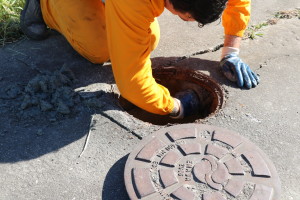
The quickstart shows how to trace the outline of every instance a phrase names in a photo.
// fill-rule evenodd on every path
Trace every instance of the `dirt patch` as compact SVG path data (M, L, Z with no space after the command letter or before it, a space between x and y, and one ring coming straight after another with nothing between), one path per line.
M27 82L10 83L0 89L0 103L3 102L2 108L7 108L1 112L6 112L8 108L16 120L48 118L51 122L59 121L65 118L75 117L78 113L85 112L96 112L99 110L117 109L119 107L112 105L116 103L113 101L116 91L112 90L110 84L102 83L92 84L88 86L81 87L77 87L80 80L76 78L72 70L66 66L62 66L60 69L53 71L40 71L34 76L26 81ZM88 90L93 89L92 92Z
M285 19L290 19L296 17L298 17L299 19L300 15L300 8L297 8L293 10L289 10L281 11L277 12L275 15L276 18Z
M70 69L66 67L62 67L61 69L51 73L40 74L30 80L24 89L23 97L23 101L21 104L21 109L23 110L27 109L31 107L38 107L42 111L49 111L53 110L59 113L64 114L70 114L70 110L76 102L79 102L79 96L75 94L71 86L74 81L75 81L75 77L73 73Z
M130 114L139 119L143 121L158 125L162 125L180 123L186 123L193 122L204 119L215 114L219 110L222 108L224 101L224 97L223 90L220 85L216 83L213 79L206 75L198 71L194 71L189 69L185 69L180 67L159 67L153 69L153 75L157 82L162 85L169 89L172 96L174 96L177 92L182 91L189 89L194 90L197 94L199 98L202 105L199 112L200 114L196 116L192 116L181 120L176 119L172 119L168 116L163 116L149 113L137 107L121 97L119 102L122 107Z

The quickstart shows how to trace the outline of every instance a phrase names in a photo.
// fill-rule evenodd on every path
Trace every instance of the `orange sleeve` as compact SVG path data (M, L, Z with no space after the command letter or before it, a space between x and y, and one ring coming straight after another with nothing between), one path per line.
M251 5L251 0L229 0L225 9L222 16L222 23L224 27L224 31L226 35L233 35L237 36L242 37L244 33L248 23L250 19Z
M150 0L129 0L125 1L121 0L111 0L106 2L105 8L106 18L106 23L108 42L109 54L116 83L123 97L146 111L162 115L169 114L172 110L174 105L174 101L169 92L168 89L156 83L152 75L150 55L155 38L155 34L152 34L150 26L155 20L155 13L156 13Z

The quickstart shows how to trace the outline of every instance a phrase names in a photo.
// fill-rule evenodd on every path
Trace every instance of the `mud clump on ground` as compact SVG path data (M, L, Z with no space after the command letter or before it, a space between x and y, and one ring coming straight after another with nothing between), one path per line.
M21 95L22 93L22 91L21 86L20 86L17 84L11 84L13 85L9 85L6 89L5 87L4 92L1 92L0 97L0 99L4 99L8 100L10 99L14 99Z
M75 81L75 77L72 71L64 65L61 69L54 72L47 72L43 74L40 74L30 80L24 90L24 96L23 101L21 104L21 109L24 110L33 107L38 107L42 111L55 111L62 114L68 114L71 112L71 108L79 101L80 101L79 96L75 93L71 87L72 83Z

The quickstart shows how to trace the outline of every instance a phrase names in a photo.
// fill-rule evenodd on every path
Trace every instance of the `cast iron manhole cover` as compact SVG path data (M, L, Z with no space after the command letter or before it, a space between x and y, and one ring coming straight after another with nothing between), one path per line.
M248 140L237 134L231 131L213 126L192 124L182 124L162 129L144 139L141 143L130 155L127 161L125 169L125 181L127 192L132 200L138 199L149 200L161 200L174 199L189 200L197 199L204 200L279 200L281 187L278 175L274 166L267 156L255 145Z

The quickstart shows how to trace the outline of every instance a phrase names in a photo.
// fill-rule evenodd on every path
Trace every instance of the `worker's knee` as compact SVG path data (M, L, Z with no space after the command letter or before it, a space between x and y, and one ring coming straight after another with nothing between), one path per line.
M106 44L93 45L87 46L86 44L84 45L80 45L80 43L73 43L73 46L77 52L87 59L93 63L97 64L107 62L109 59L109 54L108 49Z

